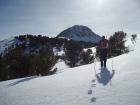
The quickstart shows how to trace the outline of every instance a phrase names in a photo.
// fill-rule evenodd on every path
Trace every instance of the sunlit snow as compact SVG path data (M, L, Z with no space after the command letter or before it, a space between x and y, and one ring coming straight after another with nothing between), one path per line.
M57 65L58 65L58 69L59 73L49 76L36 76L18 79L0 82L0 105L140 105L140 54L140 35L139 33L137 38L136 43L133 44L130 40L130 38L126 41L127 46L129 45L131 52L109 59L108 58L107 64L107 68L102 71L100 69L100 62L97 62L90 64L73 68L69 68L65 65L63 61L59 61Z

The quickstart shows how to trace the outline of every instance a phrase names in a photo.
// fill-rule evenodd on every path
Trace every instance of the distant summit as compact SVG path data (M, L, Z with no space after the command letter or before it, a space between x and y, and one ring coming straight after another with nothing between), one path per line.
M71 39L77 41L94 42L92 43L96 42L99 42L101 38L101 37L93 32L92 31L91 29L85 26L80 25L76 25L74 26L69 28L63 31L59 34L58 33L57 37L63 37Z

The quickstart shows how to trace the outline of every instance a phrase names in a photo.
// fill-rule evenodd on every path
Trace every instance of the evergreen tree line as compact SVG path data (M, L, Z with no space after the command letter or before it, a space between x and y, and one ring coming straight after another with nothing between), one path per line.
M46 36L37 35L39 36L35 35L27 34L28 35L23 35L15 36L15 39L17 39L21 41L22 42L26 43L26 45L28 41L26 40L29 40L30 44L29 42L29 46L34 47L38 46L39 45L44 45L45 43L49 43L51 46L56 47L61 47L64 45L62 44L67 44L68 43L68 39L55 37L54 38L50 38ZM88 48L97 46L97 43L88 42L82 41L78 41L84 48Z
M41 49L39 52L40 53L39 55L28 53L29 54L25 54L23 48L18 46L6 48L3 55L1 53L0 56L0 81L19 78L30 76L37 75L49 75L53 74L58 70L56 69L52 70L52 67L56 64L57 60L54 54L50 45L49 44L45 44Z
M15 37L15 39L20 40L22 43L14 45L8 48L6 48L3 55L1 53L0 58L0 81L12 79L17 78L28 77L26 76L40 75L44 76L47 75L51 75L57 72L57 68L53 70L52 69L53 67L56 63L58 59L62 59L70 68L82 65L89 64L94 62L95 58L99 58L100 54L96 54L96 56L95 57L90 48L86 51L83 50L83 48L88 48L97 46L97 43L86 42L82 41L75 41L64 39L55 38L51 38L39 35L38 36L28 35L20 35L22 36ZM110 45L108 49L108 58L109 58L120 55L124 53L128 53L129 51L128 47L125 46L126 39L125 39L127 34L122 31L118 31L113 34L113 35L109 37L109 41ZM64 50L65 53L61 56L55 55L54 54L52 49L53 47L57 47ZM38 53L34 52L38 49ZM29 50L27 54L27 49ZM33 51L30 50L33 49Z
M75 67L81 65L92 63L94 62L95 58L97 58L97 60L100 60L100 53L92 54L92 51L89 49L88 48L87 52L83 51L83 46L79 43L73 41L69 41L69 42L65 47L65 53L64 57L63 57L66 64L70 67ZM126 38L127 34L126 33L122 31L117 31L119 32L116 32L112 35L109 37L108 56L107 54L108 58L110 58L121 55L121 54L128 53L129 51L129 47L127 46L125 46Z
M90 54L92 54L92 50L90 49L86 50L88 51L83 51L83 47L79 42L73 41L72 40L70 41L66 44L64 49L65 55L62 56L62 59L65 61L66 65L67 65L72 68L73 67L79 66L82 65L89 64L94 62L94 56Z
M59 48L60 48L61 51L62 46L65 50L66 51L70 51L71 49L68 49L68 46L71 46L72 49L75 47L72 47L78 45L73 51L77 52L75 53L70 53L74 56L71 58L74 58L76 56L81 57L81 54L80 54L85 46L87 47L94 46L96 45L90 42L85 42L83 41L79 42L60 38L50 38L45 36L37 35L39 36L33 35L19 35L21 36L16 36L15 39L20 40L20 42L5 49L3 54L0 54L0 81L2 81L12 79L21 78L29 76L40 75L44 76L51 75L57 72L57 68L56 67L53 71L52 69L56 63L58 59L65 59L66 62L66 57L68 53L60 57L61 56L58 56L54 55L53 50L54 47ZM71 60L72 64L73 65L69 67L73 67L77 66L76 61L80 60L79 59L72 61L73 59ZM85 53L82 54L86 54L86 51ZM80 48L77 48L79 47L80 45ZM90 62L85 62L88 63Z

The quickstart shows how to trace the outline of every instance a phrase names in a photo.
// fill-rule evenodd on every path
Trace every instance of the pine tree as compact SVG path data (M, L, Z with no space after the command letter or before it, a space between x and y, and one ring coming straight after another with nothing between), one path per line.
M109 41L110 44L109 49L109 54L108 52L109 57L119 55L123 53L124 53L127 48L125 45L126 39L125 39L127 35L127 34L122 31L117 31L119 32L116 32L112 35L114 36L110 36Z
M92 54L92 50L91 49L87 49L87 53Z
M10 72L10 78L17 78L21 77L21 73L23 72L23 68L21 63L23 60L23 50L18 46L14 47L16 48L9 47L8 49L5 49L4 54L4 58L6 61L8 65L8 68Z
M55 56L52 49L49 44L46 44L45 47L44 45L40 51L40 57L41 67L40 65L41 71L41 75L50 75L52 67L56 64L57 60L56 62Z
M83 51L81 55L81 57L83 61L84 64L88 64L94 62L94 57L90 55L91 54L87 51L88 52Z
M3 81L8 79L9 77L9 70L7 68L6 62L5 61L1 54L0 55L0 81Z
M65 52L66 57L65 62L68 66L73 67L77 66L79 61L82 59L80 57L83 49L81 45L77 42L73 41L69 41L67 44L66 46L65 44L65 49L66 47Z

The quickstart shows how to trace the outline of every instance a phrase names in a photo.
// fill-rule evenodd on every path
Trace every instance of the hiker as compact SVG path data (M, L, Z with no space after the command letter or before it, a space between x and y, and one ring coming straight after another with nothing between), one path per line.
M100 52L100 56L101 68L103 68L103 66L106 67L107 56L107 52L108 48L107 50L109 43L109 42L106 38L105 40L105 36L102 36L102 38L99 43L98 46L98 51L96 52Z

